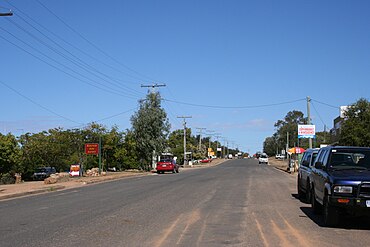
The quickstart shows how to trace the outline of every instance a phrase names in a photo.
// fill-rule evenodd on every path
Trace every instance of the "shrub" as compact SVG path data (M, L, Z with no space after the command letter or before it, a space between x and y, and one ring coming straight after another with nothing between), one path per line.
M15 179L11 174L7 173L3 174L1 174L0 179L0 184L13 184L15 183Z

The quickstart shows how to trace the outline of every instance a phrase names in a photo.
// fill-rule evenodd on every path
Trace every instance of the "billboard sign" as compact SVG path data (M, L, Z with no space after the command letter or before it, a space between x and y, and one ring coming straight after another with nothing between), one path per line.
M298 125L298 138L315 138L315 125Z
M95 154L95 155L99 154L99 144L97 143L86 143L85 146L85 153L88 154Z

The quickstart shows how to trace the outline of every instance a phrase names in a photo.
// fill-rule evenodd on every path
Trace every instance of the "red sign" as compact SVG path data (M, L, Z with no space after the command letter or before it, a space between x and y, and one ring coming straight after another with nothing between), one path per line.
M88 143L86 144L85 145L85 153L88 154L97 154L95 155L99 154L99 144L97 143Z

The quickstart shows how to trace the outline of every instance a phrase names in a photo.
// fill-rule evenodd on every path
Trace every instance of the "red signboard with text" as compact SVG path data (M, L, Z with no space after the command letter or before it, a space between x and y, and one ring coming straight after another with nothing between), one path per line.
M99 154L99 144L97 143L86 143L85 146L85 153L88 154L97 154L95 155Z

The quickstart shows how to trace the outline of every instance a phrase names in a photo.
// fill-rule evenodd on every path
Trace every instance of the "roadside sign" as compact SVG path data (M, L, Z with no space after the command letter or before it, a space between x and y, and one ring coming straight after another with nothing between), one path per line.
M85 146L85 153L88 154L95 154L95 155L99 154L99 144L97 143L86 143Z
M298 125L298 138L315 138L315 125Z
M70 168L70 173L69 171L70 176L80 176L80 165L78 164L74 164L76 165L71 165Z

